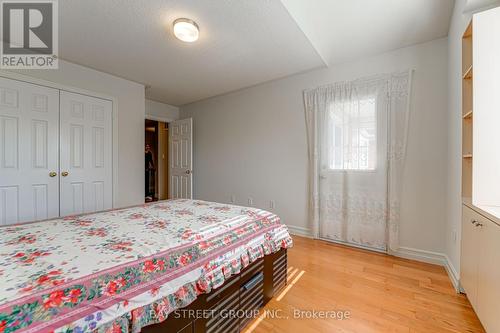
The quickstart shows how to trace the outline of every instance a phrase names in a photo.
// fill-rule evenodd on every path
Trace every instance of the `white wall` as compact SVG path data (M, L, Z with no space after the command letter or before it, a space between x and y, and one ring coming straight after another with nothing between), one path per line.
M143 85L120 78L85 67L60 60L58 70L19 70L18 73L49 81L114 97L117 105L114 105L117 121L117 144L118 153L114 163L118 163L117 172L114 176L115 182L115 207L123 207L143 203L144 199L144 129L145 107L145 91Z
M180 113L179 107L151 100L146 99L145 104L145 116L147 119L165 121L171 121L179 119Z
M445 249L447 152L447 39L439 39L431 42L401 49L374 57L288 77L181 107L181 117L194 117L194 197L216 201L229 202L232 194L236 196L236 203L246 205L248 197L252 197L256 206L269 209L269 200L275 200L277 212L284 222L297 231L310 231L307 220L307 145L302 95L303 89L349 79L415 68L412 110L409 138L408 156L403 195L400 242L402 246L443 253Z

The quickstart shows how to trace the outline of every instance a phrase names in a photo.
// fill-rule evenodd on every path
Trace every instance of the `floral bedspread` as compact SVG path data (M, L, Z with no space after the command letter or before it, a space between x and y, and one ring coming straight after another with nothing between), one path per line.
M188 305L199 295L219 286L229 277L260 257L290 246L292 242L287 229L274 214L258 209L193 200L169 200L136 207L0 228L0 332L138 332L143 326L162 321L174 310Z

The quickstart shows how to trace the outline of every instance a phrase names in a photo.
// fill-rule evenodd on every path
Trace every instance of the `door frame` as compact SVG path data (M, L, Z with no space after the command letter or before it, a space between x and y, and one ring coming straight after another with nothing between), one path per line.
M169 123L175 121L180 119L177 119L166 117L153 116L151 115L145 114L145 120L149 120L162 122Z
M116 208L117 189L118 181L117 183L118 169L118 119L117 98L113 96L72 86L37 78L27 75L0 69L0 77L37 85L56 89L102 99L107 100L112 102L112 207Z
M145 120L149 120L153 121L162 122L168 125L170 123L176 120L178 120L173 118L156 116L145 114ZM167 173L166 177L170 177L171 168L170 165L170 156L167 155ZM167 136L167 148L168 154L170 154L168 144L169 146L169 139ZM170 199L169 186L169 185L167 187L167 198ZM157 154L158 162L156 166L158 169L159 163L159 151ZM168 178L167 183L167 184L170 184L170 182Z

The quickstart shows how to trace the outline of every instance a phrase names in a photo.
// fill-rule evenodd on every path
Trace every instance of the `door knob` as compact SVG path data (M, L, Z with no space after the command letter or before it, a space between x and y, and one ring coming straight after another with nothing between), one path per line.
M190 170L186 170L186 172L185 173L189 175L190 174L193 172Z
M50 177L54 177L58 175L57 174L56 172L50 172L49 175Z
M70 174L66 171L65 171L60 174L64 177L65 177L69 175Z

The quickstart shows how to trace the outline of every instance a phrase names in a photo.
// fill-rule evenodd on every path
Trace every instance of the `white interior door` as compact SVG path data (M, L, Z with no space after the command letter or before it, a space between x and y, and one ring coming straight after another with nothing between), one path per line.
M112 102L110 101L79 94L61 91L60 100L61 113L60 118L60 132L61 138L60 157L61 187L60 185L61 201L60 208L62 216L106 210L112 208Z
M0 225L53 218L59 216L58 146L59 135L59 90L4 78L0 78Z
M169 123L169 134L170 171L170 177L169 188L170 198L192 198L192 118L189 118Z

